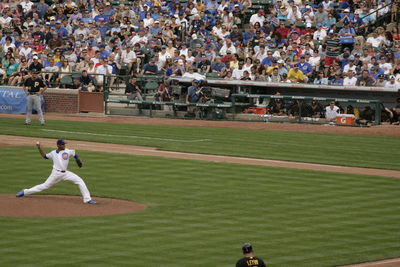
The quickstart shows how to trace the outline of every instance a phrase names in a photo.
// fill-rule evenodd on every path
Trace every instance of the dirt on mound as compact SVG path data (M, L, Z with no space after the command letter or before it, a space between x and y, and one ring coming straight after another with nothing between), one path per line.
M61 217L92 216L100 216L130 213L145 209L146 205L129 201L123 200L104 198L93 198L98 204L95 205L82 203L82 196L49 195L33 195L17 198L12 194L0 194L0 217Z

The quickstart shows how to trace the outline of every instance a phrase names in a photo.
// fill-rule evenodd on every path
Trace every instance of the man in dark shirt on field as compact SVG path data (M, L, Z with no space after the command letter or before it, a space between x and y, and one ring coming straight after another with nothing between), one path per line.
M244 256L244 257L237 261L236 266L237 267L264 267L266 266L264 262L261 258L255 257L254 254L252 247L253 246L249 243L247 243L243 245L242 249Z
M41 108L40 95L42 95L47 88L47 86L38 75L39 72L37 70L33 70L30 78L29 78L25 81L24 86L23 88L27 96L27 109L25 123L27 125L29 125L31 121L32 117L32 111L33 105L36 105L37 111L41 125L44 125L45 123L42 110Z

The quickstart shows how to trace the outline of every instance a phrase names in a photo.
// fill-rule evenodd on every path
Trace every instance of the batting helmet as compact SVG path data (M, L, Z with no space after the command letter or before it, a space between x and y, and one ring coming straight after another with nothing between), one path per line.
M249 253L253 251L252 246L250 243L245 243L242 247L243 254L245 254Z

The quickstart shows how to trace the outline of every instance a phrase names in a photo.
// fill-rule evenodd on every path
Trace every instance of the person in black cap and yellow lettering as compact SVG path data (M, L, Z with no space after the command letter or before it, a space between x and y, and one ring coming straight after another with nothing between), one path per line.
M250 243L245 243L242 247L242 252L243 250L244 257L238 260L236 264L236 267L264 267L266 266L264 262L261 258L257 257L254 256L254 254L252 246Z
M27 108L26 115L25 124L28 125L31 123L32 115L32 111L33 105L35 105L37 109L39 120L41 125L44 125L45 123L42 110L41 107L40 95L42 95L47 88L47 86L43 81L38 75L39 72L37 70L33 70L30 78L29 78L25 81L24 86L23 88L27 96Z
M22 197L26 195L34 194L45 190L62 181L67 181L75 184L78 186L82 196L83 196L83 202L89 204L96 204L96 201L92 200L88 189L84 181L79 176L74 173L67 170L70 158L73 157L80 169L83 165L80 159L74 150L67 149L65 146L66 142L62 139L58 139L56 145L57 143L57 149L50 152L46 154L42 149L39 141L35 142L39 152L44 159L49 159L53 160L53 169L50 175L44 183L35 186L29 189L25 189L16 194L16 197Z

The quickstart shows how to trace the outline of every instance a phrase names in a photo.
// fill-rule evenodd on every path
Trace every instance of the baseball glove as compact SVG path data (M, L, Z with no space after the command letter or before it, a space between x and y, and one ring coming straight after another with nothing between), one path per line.
M83 165L82 161L80 159L76 159L76 162L79 168L81 168Z

